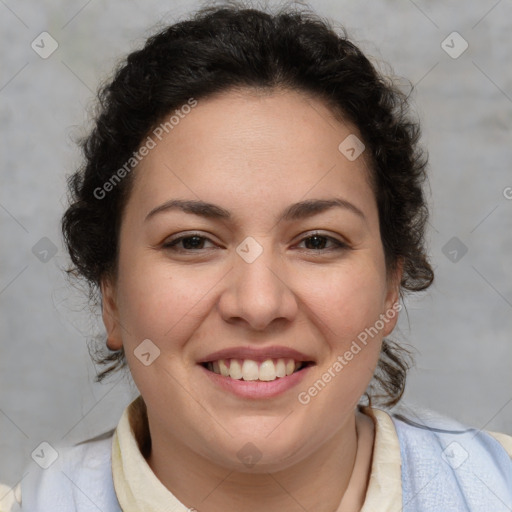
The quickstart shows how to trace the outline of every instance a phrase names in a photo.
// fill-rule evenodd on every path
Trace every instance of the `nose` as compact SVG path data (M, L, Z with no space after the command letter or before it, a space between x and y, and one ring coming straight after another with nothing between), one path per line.
M247 324L253 330L261 331L266 329L273 323L279 323L293 320L297 313L298 307L297 299L290 287L293 283L286 282L290 280L279 267L279 259L275 257L270 249L266 249L252 262L246 261L238 254L234 254L234 267L227 277L226 287L219 298L218 307L222 318L229 323Z

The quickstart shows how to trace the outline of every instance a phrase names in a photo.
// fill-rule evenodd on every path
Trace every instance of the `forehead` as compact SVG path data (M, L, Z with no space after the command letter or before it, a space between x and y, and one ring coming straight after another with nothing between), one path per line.
M156 145L137 167L132 194L141 207L148 211L159 202L167 201L171 197L184 197L204 200L235 208L289 203L312 197L342 195L362 203L375 203L369 179L370 173L365 153L351 162L338 148L348 137L361 137L356 127L335 117L324 102L304 94L290 91L261 92L250 90L241 90L222 93L197 102L196 106L160 135L160 140L153 135Z

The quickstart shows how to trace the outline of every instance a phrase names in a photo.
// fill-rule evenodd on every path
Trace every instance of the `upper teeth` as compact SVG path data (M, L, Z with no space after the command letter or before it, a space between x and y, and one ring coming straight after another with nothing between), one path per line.
M281 358L276 360L268 359L260 363L256 361L248 359L241 360L237 359L220 360L208 363L207 366L209 370L227 377L239 380L252 381L256 380L267 381L272 381L279 377L284 377L290 375L300 367L303 363L290 359L283 359Z

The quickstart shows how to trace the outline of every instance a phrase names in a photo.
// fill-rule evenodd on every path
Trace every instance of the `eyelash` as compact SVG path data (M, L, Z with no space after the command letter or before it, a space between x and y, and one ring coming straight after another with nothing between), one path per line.
M299 243L309 240L316 237L329 241L335 246L329 249L305 249L303 250L317 252L326 252L342 250L346 250L350 248L347 244L327 235L317 234L319 233L314 233L301 239ZM175 248L179 243L187 239L194 238L198 238L202 240L207 240L211 242L207 237L193 233L188 235L182 236L163 244L162 248L177 252L185 253L190 252L198 252L204 249L196 249L198 250L191 249Z

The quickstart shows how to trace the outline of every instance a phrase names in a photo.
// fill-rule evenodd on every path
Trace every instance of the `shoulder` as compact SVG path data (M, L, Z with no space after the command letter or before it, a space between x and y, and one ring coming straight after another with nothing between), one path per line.
M71 446L67 445L53 446L47 443L41 446L40 451L34 454L34 462L38 456L39 462L29 465L21 482L21 510L33 512L79 512L97 509L107 512L120 512L113 485L111 467L112 431L93 439Z
M491 432L487 432L500 443L506 451L511 459L512 459L512 436L503 433Z
M405 448L409 448L420 442L431 440L437 443L444 456L449 458L452 452L448 450L445 454L445 449L452 443L456 443L468 453L464 459L469 461L472 454L475 461L477 454L492 457L495 462L503 462L506 468L512 467L512 436L502 433L488 432L467 426L454 419L429 410L417 410L412 414L406 415L399 413L389 414L392 420L400 440ZM453 444L452 449L459 448ZM460 450L461 458L464 453Z
M423 410L409 415L397 414L391 415L399 441L402 470L402 482L404 497L404 511L435 510L457 511L462 510L510 510L512 506L512 460L509 450L512 437L502 434L493 436L486 432L465 426L455 420L427 410Z
M18 484L13 487L9 486L10 485L0 483L0 512L16 512L20 511L21 498L21 494L20 484Z

